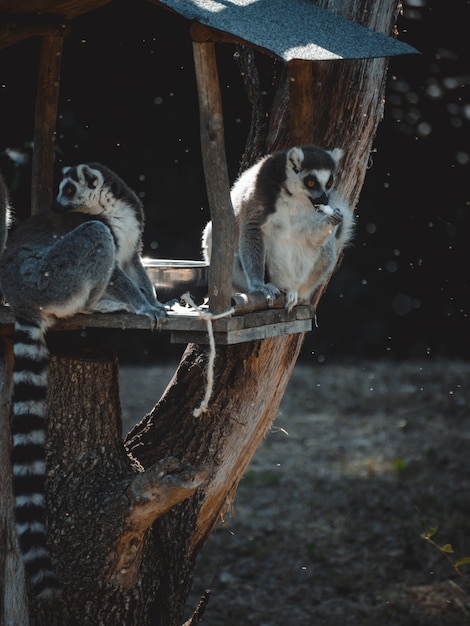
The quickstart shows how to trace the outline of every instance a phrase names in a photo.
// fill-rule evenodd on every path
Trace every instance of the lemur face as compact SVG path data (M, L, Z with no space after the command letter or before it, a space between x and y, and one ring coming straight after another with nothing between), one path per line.
M330 152L312 146L302 148L296 147L291 149L288 153L288 168L291 172L290 179L289 190L293 192L292 185L294 185L296 195L307 197L314 207L321 205L328 205L329 201L329 191L332 187L334 182L334 174L337 162L343 152L338 149Z
M51 207L53 211L58 212L79 211L94 214L101 214L106 211L106 195L104 185L104 178L100 171L84 164L78 166L62 168L63 178L59 186L58 194Z
M323 169L318 170L314 169L305 172L301 172L299 176L306 190L309 200L314 206L319 205L328 205L329 202L328 191L333 185L333 170Z

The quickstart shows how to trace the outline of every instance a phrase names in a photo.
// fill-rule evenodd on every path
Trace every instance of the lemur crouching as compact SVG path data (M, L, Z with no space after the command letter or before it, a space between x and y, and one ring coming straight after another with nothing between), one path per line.
M33 592L38 599L51 599L58 594L59 584L51 562L46 540L45 482L46 477L47 395L49 355L45 339L46 332L58 318L66 318L80 312L101 312L124 311L146 315L159 325L165 317L165 307L157 301L154 289L141 261L143 214L141 203L135 194L114 172L96 162L65 168L57 197L51 208L24 221L10 237L0 260L0 290L15 314L12 431L12 462L16 525L20 549Z

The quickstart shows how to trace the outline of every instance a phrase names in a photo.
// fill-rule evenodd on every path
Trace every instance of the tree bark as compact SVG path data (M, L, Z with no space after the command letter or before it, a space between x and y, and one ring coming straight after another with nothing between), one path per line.
M209 474L207 468L201 466L198 470L167 457L149 465L145 472L136 459L126 451L122 443L117 358L99 352L71 353L53 353L50 364L48 457L49 477L49 543L63 589L62 601L47 605L33 606L31 623L64 625L76 623L93 626L108 624L148 624L150 608L160 581L167 575L155 544L150 540L152 523L176 504L191 495Z
M170 384L155 407L122 442L117 361L111 356L91 354L54 354L50 367L49 504L49 533L53 557L64 588L63 598L56 605L32 606L30 622L8 615L12 590L6 583L9 557L15 554L11 528L9 473L5 472L0 486L2 523L0 560L3 601L0 624L55 624L155 626L180 626L198 554L216 524L233 505L237 486L257 447L274 420L304 339L302 333L217 348L214 367L214 385L208 409L196 418L194 412L203 397L207 382L208 347L189 344ZM345 153L338 187L353 206L357 203L383 107L386 59L314 62L312 72L284 67L264 131L264 153L292 145L294 129L296 138L311 136L315 144L330 148L341 146ZM378 3L371 0L327 0L318 4L387 34L392 33L397 7L395 0ZM305 118L305 107L290 106L289 93L302 92L304 84L289 89L289 76L301 76L303 81L312 80L311 119L307 130L296 126L296 110ZM6 357L1 416L7 426L10 360ZM252 130L258 146L248 148L246 154L259 153L260 128ZM4 467L8 466L9 447L3 442L0 455ZM21 570L17 561L13 568L21 585ZM250 95L255 107L262 101Z

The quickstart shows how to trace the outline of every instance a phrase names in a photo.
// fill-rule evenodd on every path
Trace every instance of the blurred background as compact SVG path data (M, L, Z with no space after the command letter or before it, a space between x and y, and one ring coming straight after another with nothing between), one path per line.
M470 226L470 74L468 40L459 25L470 22L469 0L407 0L398 22L399 37L423 53L390 59L386 93L385 116L379 127L370 165L357 207L357 234L318 308L318 327L306 337L301 358L308 362L325 362L332 358L469 358L470 244L465 242ZM62 166L89 161L100 161L115 170L141 197L146 211L145 255L154 257L200 259L200 233L209 217L200 152L198 109L191 47L185 19L145 2L135 1L132 12L120 1L74 21L64 47L56 155L57 180ZM0 167L10 187L17 222L27 216L30 210L31 148L40 41L31 39L1 51L0 98L3 120L0 138ZM230 180L236 179L250 121L250 110L233 56L234 47L227 44L218 46L219 71L223 90L226 143ZM142 361L166 358L182 351L182 346L171 346L166 337L126 332L117 340L123 358ZM258 54L261 72L277 62ZM164 15L161 27L155 16Z

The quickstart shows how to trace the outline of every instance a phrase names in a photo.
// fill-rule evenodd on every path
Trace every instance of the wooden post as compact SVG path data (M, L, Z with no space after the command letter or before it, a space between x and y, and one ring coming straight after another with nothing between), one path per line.
M308 145L313 143L313 129L312 112L314 112L313 97L312 71L313 61L294 59L288 63L289 99L290 137L292 145Z
M34 150L32 164L32 213L35 214L45 209L50 205L53 195L53 167L58 98L60 77L60 70L63 42L63 36L45 36L42 40L35 113Z
M193 50L199 101L201 145L206 185L212 223L212 247L211 264L209 270L209 301L211 313L219 313L229 309L231 305L231 294L234 242L235 219L230 197L230 185L228 175L225 150L222 103L217 68L214 43L193 41Z

